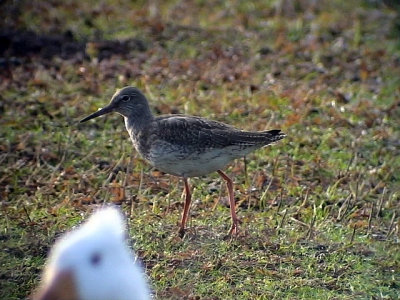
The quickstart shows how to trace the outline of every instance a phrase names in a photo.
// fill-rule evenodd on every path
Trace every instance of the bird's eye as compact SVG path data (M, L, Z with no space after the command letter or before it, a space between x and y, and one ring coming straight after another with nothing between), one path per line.
M129 101L130 99L131 98L127 95L123 95L121 98L122 101L125 102Z
M101 263L102 257L100 253L96 252L91 255L90 260L91 265L96 266L97 266Z

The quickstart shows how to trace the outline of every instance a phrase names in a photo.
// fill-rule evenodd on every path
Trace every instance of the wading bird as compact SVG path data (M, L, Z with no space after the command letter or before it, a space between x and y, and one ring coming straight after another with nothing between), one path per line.
M244 156L257 149L282 139L286 135L279 130L273 130L257 132L241 130L226 124L200 117L175 114L155 117L151 112L147 99L139 89L128 86L116 92L108 105L83 119L79 122L84 122L102 115L113 112L121 114L124 118L126 127L135 148L152 166L166 173L178 176L183 178L186 197L179 232L180 236L183 237L191 200L191 192L187 178L202 176L215 171L225 180L228 188L232 224L228 234L237 234L239 221L236 214L233 187L233 182L222 170L230 161Z

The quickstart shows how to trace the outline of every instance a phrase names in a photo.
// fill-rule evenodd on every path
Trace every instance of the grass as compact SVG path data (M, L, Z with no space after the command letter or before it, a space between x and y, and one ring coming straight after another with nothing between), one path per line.
M266 2L219 1L213 6L203 1L183 2L166 0L158 7L148 3L110 0L101 2L30 3L22 1L3 4L3 27L40 32L44 36L69 32L75 42L87 51L62 58L59 54L48 57L41 52L17 56L10 49L3 53L5 68L1 71L0 92L0 186L1 204L0 299L24 299L38 283L48 250L59 235L77 225L99 206L112 203L121 207L129 218L130 242L143 263L156 299L396 299L400 297L399 216L400 176L399 44L393 33L394 12L371 1L319 1L315 7L307 1L297 1L295 6ZM116 88L136 84L149 98L153 110L158 113L184 113L204 116L250 130L281 128L288 137L274 146L256 151L243 160L234 161L226 170L234 179L242 233L235 239L224 238L230 224L226 189L217 174L191 180L194 191L188 231L183 240L176 233L183 204L182 181L153 169L133 150L120 116L112 115L78 126L77 120L107 103ZM144 46L106 54L102 44L110 40L140 40Z

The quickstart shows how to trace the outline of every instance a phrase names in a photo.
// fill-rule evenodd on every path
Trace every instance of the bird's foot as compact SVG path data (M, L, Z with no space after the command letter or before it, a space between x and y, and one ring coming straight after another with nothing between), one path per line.
M182 227L180 227L178 231L178 236L181 238L183 238L185 234L185 229Z
M231 227L228 233L228 236L232 236L230 237L237 236L239 233L239 228L238 223L239 225L239 220L236 220L236 221L232 223Z

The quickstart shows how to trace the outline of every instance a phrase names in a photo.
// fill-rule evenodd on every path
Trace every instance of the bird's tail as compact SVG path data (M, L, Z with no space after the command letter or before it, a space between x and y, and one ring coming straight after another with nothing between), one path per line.
M267 145L273 143L282 139L286 137L286 134L282 132L278 129L274 130L272 130L264 131L262 132L266 139L264 140L268 143L264 144Z

